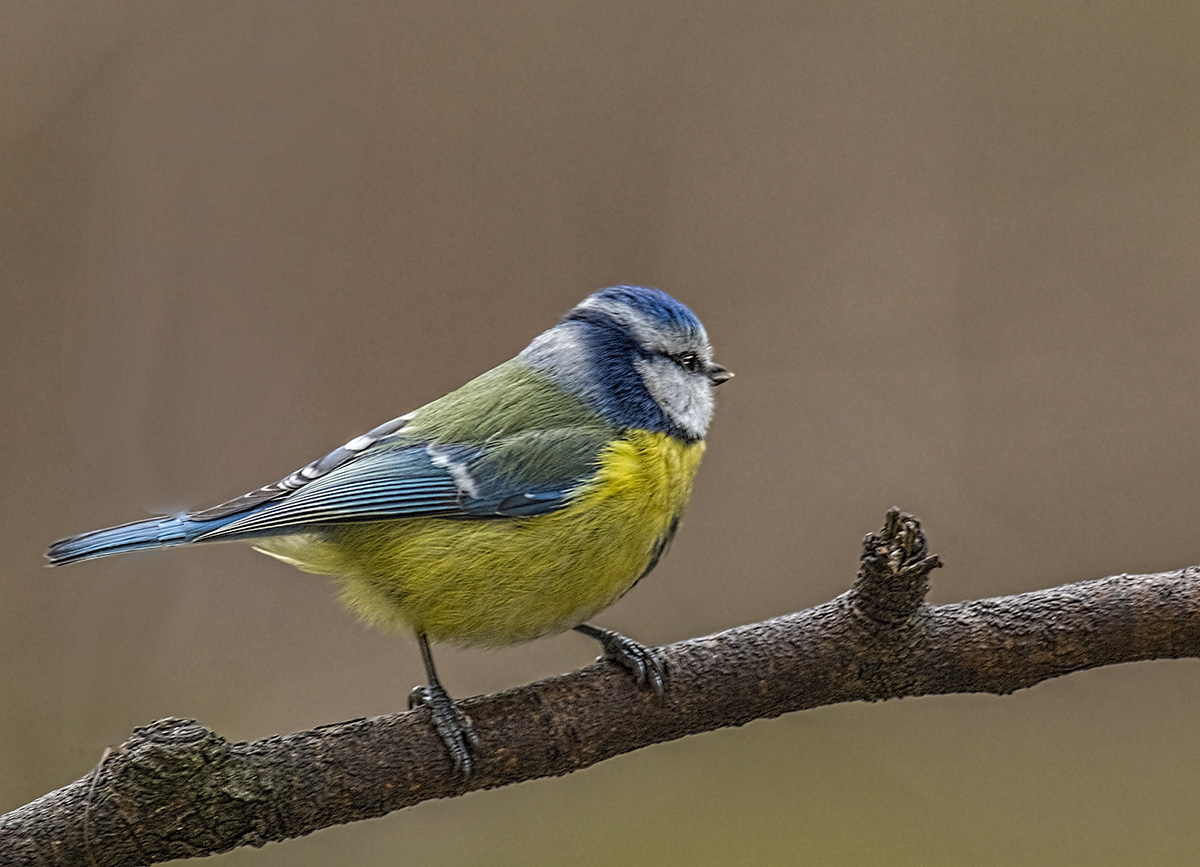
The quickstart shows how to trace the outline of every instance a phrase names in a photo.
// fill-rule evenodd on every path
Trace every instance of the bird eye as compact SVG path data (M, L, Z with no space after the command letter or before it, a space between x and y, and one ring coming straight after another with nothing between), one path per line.
M694 353L685 353L674 357L674 361L685 370L690 373L697 373L701 371L703 367L703 363L699 357Z

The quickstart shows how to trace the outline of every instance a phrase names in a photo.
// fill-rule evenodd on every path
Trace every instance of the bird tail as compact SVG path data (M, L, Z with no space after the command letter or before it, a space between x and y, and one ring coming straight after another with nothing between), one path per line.
M53 566L140 550L173 547L190 543L207 533L233 521L242 515L234 515L206 521L191 520L187 515L173 517L167 516L148 519L119 526L96 530L62 539L52 544L47 553L48 562Z

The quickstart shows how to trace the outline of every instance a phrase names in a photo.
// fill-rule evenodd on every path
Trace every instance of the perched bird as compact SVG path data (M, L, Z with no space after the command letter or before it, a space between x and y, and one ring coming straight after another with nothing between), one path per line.
M712 389L733 375L713 361L705 329L692 311L658 289L616 285L590 295L519 354L441 398L373 429L279 481L212 508L89 532L55 542L47 553L52 566L149 548L239 540L302 570L339 576L345 602L369 621L411 630L418 640L429 683L414 690L409 703L430 706L435 726L460 772L469 776L475 738L469 719L455 705L436 675L430 641L472 646L506 646L574 628L601 641L605 655L631 670L642 684L663 691L665 674L653 652L633 640L585 622L618 599L654 567L674 535L692 487L713 409Z

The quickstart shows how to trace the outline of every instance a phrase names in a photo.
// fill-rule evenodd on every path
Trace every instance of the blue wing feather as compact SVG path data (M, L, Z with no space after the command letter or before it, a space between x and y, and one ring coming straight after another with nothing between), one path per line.
M202 536L200 540L256 535L285 528L320 524L453 514L458 511L461 492L453 476L447 469L434 466L424 446L413 445L369 452L313 481L286 497Z
M512 443L502 440L487 446L409 444L400 447L394 444L369 450L288 495L201 534L196 541L250 537L327 524L423 517L498 518L534 517L562 508L573 490L593 475L596 448L569 459L547 479L545 465L531 467L524 471L494 459ZM564 440L571 440L570 432L564 432Z
M464 514L476 517L531 517L552 512L564 506L567 498L578 484L575 480L571 485L551 490L529 491L513 494L507 492L499 493L490 497L474 499L464 503L462 507Z
M255 507L265 503L283 498L343 465L352 461L367 449L391 438L404 428L414 416L412 412L378 426L278 481L213 507L192 513L189 517L195 521L207 521L245 514Z

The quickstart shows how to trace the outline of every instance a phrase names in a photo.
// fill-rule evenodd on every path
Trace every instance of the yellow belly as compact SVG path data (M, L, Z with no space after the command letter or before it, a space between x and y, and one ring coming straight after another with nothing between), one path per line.
M339 575L343 581L343 599L367 620L426 633L434 641L493 646L517 643L577 626L616 600L645 572L685 506L704 447L702 443L688 444L663 434L636 431L608 446L595 479L576 493L567 507L546 515L527 518L485 520L426 518L338 525L322 536L285 536L260 541L255 548L308 571Z

